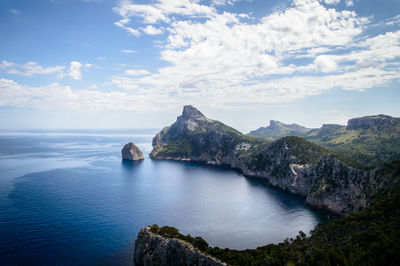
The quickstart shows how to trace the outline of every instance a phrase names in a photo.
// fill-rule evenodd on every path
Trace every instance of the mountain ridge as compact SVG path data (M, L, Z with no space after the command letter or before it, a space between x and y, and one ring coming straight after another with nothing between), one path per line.
M320 128L311 129L306 132L290 131L292 132L282 131L275 131L273 135L269 132L257 131L253 131L247 135L255 137L272 140L285 136L292 135L301 137L334 151L339 154L345 157L351 158L359 164L371 167L375 167L382 163L400 159L400 118L381 114L349 119L347 125L325 124Z
M308 140L294 136L281 138L272 142L245 135L234 129L218 121L207 118L202 113L192 106L185 106L182 115L178 117L176 122L160 131L153 139L153 149L149 157L159 159L193 161L216 165L226 165L239 170L246 176L262 179L273 186L305 198L305 202L311 206L342 214L346 214L368 205L372 196L388 184L388 180L384 178L371 182L374 178L374 172L354 168L346 163L333 152Z

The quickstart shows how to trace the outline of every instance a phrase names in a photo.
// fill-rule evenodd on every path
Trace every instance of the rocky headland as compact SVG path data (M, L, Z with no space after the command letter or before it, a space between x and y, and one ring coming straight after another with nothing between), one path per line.
M394 178L389 174L385 174L380 168L368 171L350 166L348 162L338 158L329 150L299 137L284 137L272 142L245 135L234 129L220 122L208 118L191 105L184 107L182 114L175 123L159 132L153 139L153 149L149 156L158 159L193 161L216 165L226 165L239 170L246 176L264 180L270 185L300 196L305 197L305 202L311 206L340 214L347 214L366 207L376 193L390 184Z
M162 235L152 230L151 226L148 226L141 229L135 242L134 259L136 265L141 266L161 265L168 266L187 265L210 266L222 266L226 264L210 256L203 253L188 242L178 238L171 236Z

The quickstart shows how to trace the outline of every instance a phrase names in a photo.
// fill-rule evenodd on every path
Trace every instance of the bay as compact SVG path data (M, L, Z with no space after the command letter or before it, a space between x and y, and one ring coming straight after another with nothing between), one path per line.
M151 150L151 139L158 130L88 131L58 131L1 132L0 138L0 264L18 265L25 264L52 265L56 264L107 265L131 265L135 238L141 227L155 223L177 227L183 233L202 237L213 246L244 249L282 241L288 237L295 237L300 230L309 233L317 224L327 222L327 215L312 209L304 204L304 200L270 187L258 180L246 178L236 171L227 168L191 163L148 159L148 154ZM146 159L140 162L126 162L121 160L120 150L128 141L133 141L146 155Z

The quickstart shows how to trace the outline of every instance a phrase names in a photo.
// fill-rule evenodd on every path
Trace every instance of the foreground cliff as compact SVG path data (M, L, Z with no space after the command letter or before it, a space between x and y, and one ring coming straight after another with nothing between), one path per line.
M134 260L136 265L142 265L146 266L157 265L169 266L187 265L210 266L221 266L227 265L208 255L203 254L200 250L196 249L193 245L181 239L176 238L175 235L160 234L154 227L150 227L148 226L141 229L135 242ZM178 232L175 228L174 233L178 234ZM170 233L166 229L165 232Z
M185 106L182 115L178 117L175 123L159 132L153 140L153 150L150 155L152 158L203 162L215 165L226 165L240 170L247 176L263 179L271 185L294 194L304 197L309 205L341 214L346 214L367 206L375 194L392 182L394 176L382 174L379 169L366 171L354 168L335 157L329 150L298 137L287 137L271 142L246 136L234 129L220 122L205 117L202 113L192 106Z

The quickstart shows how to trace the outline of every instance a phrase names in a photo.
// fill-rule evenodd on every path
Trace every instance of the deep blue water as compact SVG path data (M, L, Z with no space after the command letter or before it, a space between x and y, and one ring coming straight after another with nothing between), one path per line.
M294 237L301 230L307 233L319 223L327 221L325 215L310 209L298 198L269 187L259 181L249 179L230 169L189 163L153 160L148 158L139 163L121 162L120 150L129 140L135 142L147 155L151 149L151 139L154 135L155 130L127 131L54 132L0 133L0 265L32 264L45 265L65 264L96 265L131 265L134 241L141 227L152 224L176 226L182 233L201 236L214 246L244 249L282 241L287 237Z

